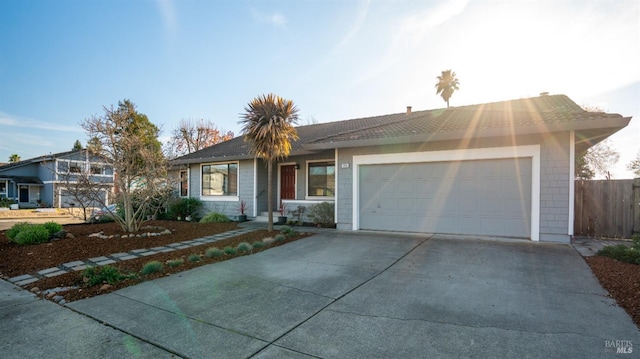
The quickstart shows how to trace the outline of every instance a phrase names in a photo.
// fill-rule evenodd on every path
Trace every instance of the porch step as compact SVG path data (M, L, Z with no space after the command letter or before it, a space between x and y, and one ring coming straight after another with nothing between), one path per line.
M253 220L253 221L258 222L262 222L267 223L268 221L268 211L264 211L259 213L259 216L256 216ZM277 222L277 218L280 214L279 211L275 210L273 212L273 217L274 223Z

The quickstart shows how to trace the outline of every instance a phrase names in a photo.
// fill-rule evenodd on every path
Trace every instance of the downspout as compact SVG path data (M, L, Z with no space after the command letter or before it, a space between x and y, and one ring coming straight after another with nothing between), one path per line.
M253 190L253 204L252 215L254 218L257 217L257 185L258 181L257 174L258 176L257 163L257 159L258 158L254 157L254 163L253 161L254 167Z
M574 205L575 207L575 131L571 130L569 136L569 162L570 160L569 169L569 202L568 235L573 237L574 233L575 210Z
M334 193L334 222L337 228L338 218L338 203L339 193L338 188L340 187L339 184L339 175L338 152L338 148L335 148L334 159L335 172L334 173L335 178L334 179L335 186Z

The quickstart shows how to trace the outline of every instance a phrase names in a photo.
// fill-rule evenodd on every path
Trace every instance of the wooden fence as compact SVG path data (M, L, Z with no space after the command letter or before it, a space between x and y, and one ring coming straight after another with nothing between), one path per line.
M578 236L617 238L630 238L635 233L640 233L640 179L633 180L578 180L575 184L575 211L574 234Z

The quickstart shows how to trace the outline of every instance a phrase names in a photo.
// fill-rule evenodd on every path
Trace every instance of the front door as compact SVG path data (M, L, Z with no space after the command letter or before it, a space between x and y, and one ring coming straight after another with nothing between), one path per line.
M19 189L19 202L23 203L25 202L29 202L29 187L27 186L21 185Z
M296 199L296 165L285 165L280 167L280 199L283 200L292 199Z

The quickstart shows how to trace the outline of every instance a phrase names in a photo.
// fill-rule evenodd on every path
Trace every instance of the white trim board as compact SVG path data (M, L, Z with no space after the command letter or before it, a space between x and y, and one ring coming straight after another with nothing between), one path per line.
M412 152L353 156L353 174L352 230L359 230L359 170L361 165L382 164L418 163L496 159L528 157L532 159L531 212L531 231L530 235L532 241L539 241L540 233L540 162L541 152L540 145L529 145L525 146L515 146L471 149L418 152Z

